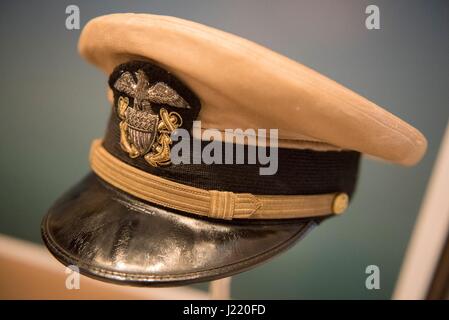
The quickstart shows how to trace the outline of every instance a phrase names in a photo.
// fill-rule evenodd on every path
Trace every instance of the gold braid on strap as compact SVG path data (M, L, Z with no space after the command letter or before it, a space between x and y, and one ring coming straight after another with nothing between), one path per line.
M111 185L140 199L166 207L193 214L219 219L229 220L234 219L281 219L315 217L342 213L348 205L348 197L346 193L335 193L312 195L256 195L248 193L235 193L226 191L206 190L171 181L138 169L119 160L103 148L101 140L95 140L92 144L90 155L90 162L92 170L100 177Z

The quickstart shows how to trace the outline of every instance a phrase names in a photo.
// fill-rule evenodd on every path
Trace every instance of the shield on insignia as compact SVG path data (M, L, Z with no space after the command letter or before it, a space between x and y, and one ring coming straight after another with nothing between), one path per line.
M140 154L144 154L148 152L153 144L155 140L157 131L156 130L159 119L158 115L156 115L148 111L143 110L137 110L133 108L128 108L126 111L126 122L128 126L128 139L138 150Z
M157 134L157 128L159 121L159 116L155 114L151 104L155 103L168 105L172 107L187 109L191 108L189 104L173 89L163 82L157 82L154 84L150 85L148 77L142 69L138 69L133 75L130 71L123 72L114 84L114 88L119 92L123 93L134 99L132 107L126 105L126 110L124 116L120 114L120 118L126 122L127 126L126 133L126 137L123 137L124 132L121 132L121 139L125 138L127 142L137 149L138 154L135 156L135 150L132 150L131 146L125 146L121 143L122 149L127 152L132 157L148 154L155 141Z

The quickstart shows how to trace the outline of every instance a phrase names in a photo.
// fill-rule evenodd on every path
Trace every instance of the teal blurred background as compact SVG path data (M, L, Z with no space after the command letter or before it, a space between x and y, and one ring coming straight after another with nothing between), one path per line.
M2 1L0 5L1 76L0 81L1 109L0 125L2 153L0 159L1 195L0 202L0 233L40 243L39 221L57 197L89 171L87 156L91 140L102 136L110 109L106 99L106 76L82 60L77 53L78 30L70 31L65 28L65 8L70 4L79 5L82 25L95 16L116 12L143 12L176 16L202 23L248 38L313 68L366 97L419 128L429 140L428 153L419 165L409 168L363 159L358 189L350 209L344 215L324 223L288 252L253 270L237 276L233 279L232 292L234 298L332 298L369 299L390 298L449 115L449 1L246 1L74 1ZM379 266L381 274L381 290L366 290L365 285L365 268L372 264ZM369 31L365 27L365 9L371 3L380 7L381 29Z

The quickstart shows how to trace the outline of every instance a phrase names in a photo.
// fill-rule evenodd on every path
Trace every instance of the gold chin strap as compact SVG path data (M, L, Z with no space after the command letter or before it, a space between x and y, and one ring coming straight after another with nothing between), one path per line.
M315 217L342 213L348 206L348 196L344 193L334 193L314 195L256 195L248 193L236 193L224 191L206 190L185 185L162 178L140 170L121 161L113 156L102 147L101 140L95 140L92 144L90 155L91 168L98 176L115 187L136 197L165 207L212 218L229 220L234 219L281 219Z

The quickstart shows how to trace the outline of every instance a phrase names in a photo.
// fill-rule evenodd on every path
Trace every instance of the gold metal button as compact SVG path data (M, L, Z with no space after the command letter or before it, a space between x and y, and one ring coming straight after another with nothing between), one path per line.
M345 193L340 193L336 195L333 201L332 208L333 213L336 214L340 214L344 212L347 208L348 206L349 198L347 194Z

